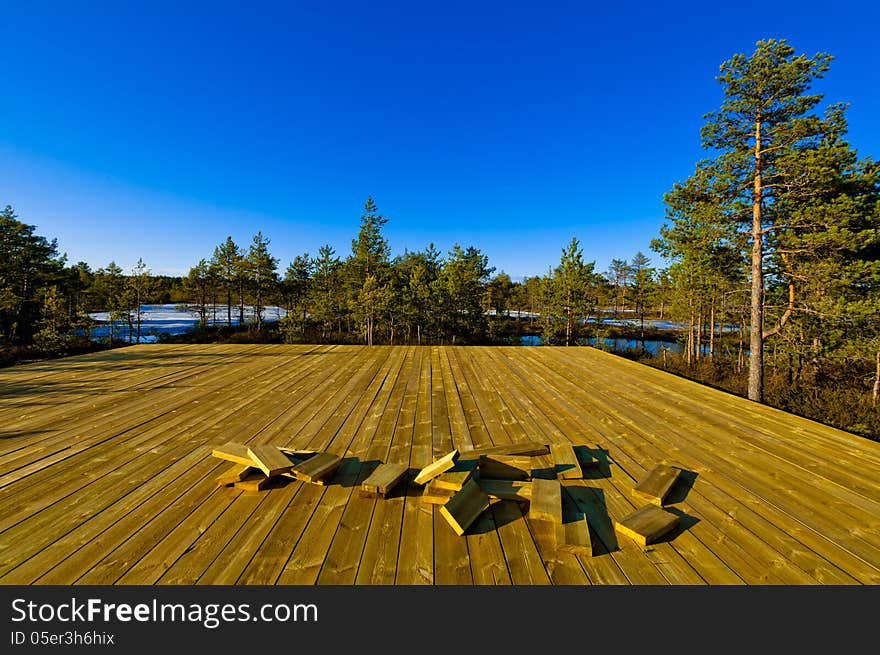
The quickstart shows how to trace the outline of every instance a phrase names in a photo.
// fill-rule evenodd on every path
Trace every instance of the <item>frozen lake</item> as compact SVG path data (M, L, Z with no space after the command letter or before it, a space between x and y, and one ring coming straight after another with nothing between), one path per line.
M199 323L198 312L181 305L167 304L141 305L142 314L140 343L156 343L161 335L177 335L196 329ZM88 315L102 324L92 328L92 339L97 340L109 338L109 312L98 312ZM216 314L216 325L226 325L227 309L224 305L209 308L208 325L213 326ZM275 306L270 306L263 309L263 320L269 322L276 321L287 315L285 309ZM114 340L129 341L128 324L116 321L114 325ZM245 324L255 321L253 307L245 306ZM237 306L232 308L232 325L238 325L239 312ZM136 340L132 334L131 342Z

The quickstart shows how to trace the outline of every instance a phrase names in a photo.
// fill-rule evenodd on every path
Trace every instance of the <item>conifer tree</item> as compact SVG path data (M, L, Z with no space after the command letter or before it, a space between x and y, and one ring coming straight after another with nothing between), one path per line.
M544 334L549 343L561 342L565 347L575 343L581 322L591 314L594 306L590 290L594 272L595 262L584 263L583 252L577 238L573 237L567 247L563 247L559 265L548 273L544 283L547 312L544 323Z
M352 240L352 254L346 263L349 280L349 307L359 327L365 343L372 345L375 332L376 320L387 306L390 297L388 261L390 250L387 242L381 233L381 229L389 220L381 214L371 196L366 201L357 238Z
M216 267L222 288L226 293L227 325L231 327L232 323L232 297L236 290L240 288L238 284L240 277L242 254L240 248L236 245L231 236L227 236L226 240L215 248L211 262ZM240 321L243 322L243 301L240 306Z
M795 50L783 40L768 39L757 42L755 52L749 56L737 54L722 64L718 78L724 89L724 100L719 110L706 115L707 121L701 131L703 146L718 154L699 165L712 179L713 190L723 201L724 212L728 219L742 225L750 240L750 278L749 371L748 398L763 402L765 257L767 243L775 231L785 229L788 217L783 210L787 201L812 193L809 180L804 178L804 163L827 135L839 129L842 118L842 106L830 106L824 117L811 113L822 99L821 95L808 93L812 83L828 70L831 55L820 53L810 57L795 54Z
M244 260L244 266L253 287L254 311L254 318L258 332L262 329L264 307L266 298L274 288L277 282L277 270L278 260L269 253L268 246L270 242L260 231L253 237L252 243Z

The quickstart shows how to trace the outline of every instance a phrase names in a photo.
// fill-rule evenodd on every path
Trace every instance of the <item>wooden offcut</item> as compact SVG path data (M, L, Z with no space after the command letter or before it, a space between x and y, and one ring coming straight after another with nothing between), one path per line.
M341 457L332 453L324 452L319 452L302 463L295 466L289 473L297 479L306 482L316 484L321 484L333 474L341 463L342 459Z
M679 521L678 516L653 504L644 506L618 521L614 522L615 530L633 539L641 546L645 546L655 541L675 528Z
M467 450L460 453L462 459L479 459L481 455L498 455L531 456L544 455L549 453L550 449L548 445L535 442L524 442L520 443L510 444Z
M445 472L453 468L459 455L458 450L454 450L430 464L426 466L419 472L414 480L415 484L423 485Z
M234 488L252 492L264 490L270 483L271 479L268 477L260 470L256 470L241 480L234 483Z
M243 444L233 442L229 442L221 446L215 447L212 451L212 456L239 464L251 466L257 466L256 462L249 456L248 447Z
M361 494L374 494L382 496L386 495L402 480L408 469L406 465L395 463L382 463L361 483Z
M255 469L252 465L239 464L235 464L219 476L216 479L218 486L231 486L247 477L258 469Z
M268 477L273 477L293 469L293 464L289 458L276 447L271 445L254 445L247 449L248 454L258 468Z
M464 469L460 470L451 470L444 473L435 478L432 482L437 488L457 491L461 490L466 482L471 479L474 473L474 469Z
M558 524L562 524L562 489L560 483L554 480L532 479L531 496L528 517L533 520L544 520Z
M448 502L440 508L440 513L459 536L463 535L467 529L490 504L490 499L480 488L474 480L469 480L460 491L456 492Z
M453 490L436 487L436 479L427 483L424 488L420 497L420 501L427 504L436 505L443 505L451 499L457 492Z
M659 506L663 506L668 495L680 475L680 469L661 464L657 464L632 490L632 495L640 499L645 500Z
M503 500L524 501L529 501L531 498L531 482L525 481L489 479L481 477L478 481L480 488L491 498Z
M593 548L588 521L586 516L582 516L576 519L556 525L556 534L557 548L564 551L589 556L593 556Z
M583 479L583 474L580 463L571 444L551 444L550 449L557 477L563 479Z
M495 479L520 480L526 480L530 477L532 466L532 461L530 456L522 456L500 455L481 455L479 459L479 464L480 476Z

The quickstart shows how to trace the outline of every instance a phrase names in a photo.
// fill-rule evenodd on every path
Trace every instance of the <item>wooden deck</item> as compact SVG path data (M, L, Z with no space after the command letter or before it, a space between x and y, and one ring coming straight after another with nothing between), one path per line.
M0 371L0 584L516 584L753 584L880 584L880 444L740 399L590 348L270 346L146 345ZM498 501L460 538L434 507L420 504L416 488L385 499L360 497L356 487L376 461L401 462L418 469L448 451L517 441L568 442L590 448L600 463L584 480L566 481L568 519L588 516L597 553L591 557L557 550L541 524L526 521L522 504ZM331 484L320 486L288 480L258 494L217 487L214 480L228 465L210 456L211 447L229 441L325 449L346 457ZM658 543L644 548L613 532L612 522L644 504L631 496L632 487L658 462L687 470L669 500L681 527Z

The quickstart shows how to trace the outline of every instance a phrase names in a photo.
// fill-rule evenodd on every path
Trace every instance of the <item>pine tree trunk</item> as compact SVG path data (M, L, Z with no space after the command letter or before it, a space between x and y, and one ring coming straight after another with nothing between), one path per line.
M712 303L710 307L709 326L709 351L708 353L710 358L714 358L715 328L715 310L714 293L713 296Z
M744 364L744 339L745 325L744 318L740 318L738 346L737 359L737 373L741 372Z
M763 243L762 220L762 197L763 193L761 159L761 119L759 115L755 125L755 170L752 201L752 234L751 279L750 343L749 364L748 399L758 402L763 402L763 299L764 294L763 283Z
M243 281L239 283L239 326L243 326L245 321L244 320L244 296Z
M259 280L257 283L256 305L254 309L255 313L255 318L257 330L260 331L262 326L262 291L261 286Z
M696 336L695 353L695 359L698 361L702 356L702 339L704 324L703 306L701 302L697 316Z
M693 364L694 356L694 311L693 306L691 303L689 315L688 334L686 346L686 362L689 367Z
M231 319L231 311L232 291L230 286L227 286L227 326L230 327L232 326Z
M872 392L872 404L876 407L878 400L878 396L880 396L880 350L879 348L876 354L876 359L875 378L873 387Z

